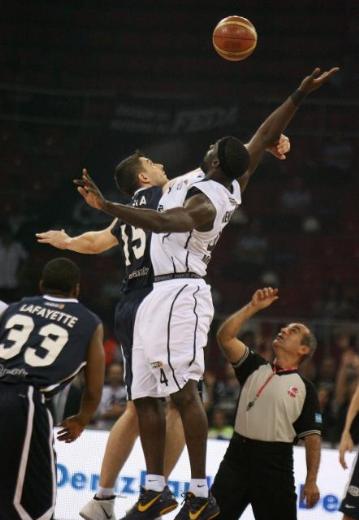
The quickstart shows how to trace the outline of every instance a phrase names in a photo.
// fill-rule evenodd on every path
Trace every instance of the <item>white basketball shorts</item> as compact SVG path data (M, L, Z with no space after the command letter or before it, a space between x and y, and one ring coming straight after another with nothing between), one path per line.
M207 343L207 336L214 312L210 288L203 279L176 279L154 283L154 290L144 299L138 309L135 322L132 358L132 366L133 378L131 388L132 399L144 397L165 397L182 389L190 379L198 381L202 378L204 370L204 354L203 349Z

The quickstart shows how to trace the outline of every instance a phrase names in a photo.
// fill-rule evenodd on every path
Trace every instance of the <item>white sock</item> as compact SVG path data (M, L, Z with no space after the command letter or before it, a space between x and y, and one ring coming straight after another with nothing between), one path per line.
M100 486L95 496L100 499L105 499L115 495L114 488L115 487L109 488L105 488Z
M163 490L165 486L166 485L164 475L148 474L146 475L145 484L145 489L147 490L151 490L159 492Z
M195 496L200 497L208 497L209 491L208 486L207 479L191 479L189 488L189 492L193 493Z

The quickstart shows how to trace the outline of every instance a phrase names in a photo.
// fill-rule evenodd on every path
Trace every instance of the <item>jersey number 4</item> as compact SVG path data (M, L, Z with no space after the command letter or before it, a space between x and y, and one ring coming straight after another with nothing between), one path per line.
M125 259L126 266L131 265L130 252L130 247L132 252L132 253L136 259L140 259L144 255L145 251L146 243L146 234L143 229L134 227L123 224L121 227L121 235L123 242L123 248ZM130 226L131 232L129 237L126 231Z
M24 361L29 365L35 367L51 365L59 355L68 340L69 335L67 330L60 326L53 323L50 323L40 328L37 333L44 338L38 346L42 348L45 354L41 356L37 353L37 347L26 347L24 355ZM35 327L33 319L27 315L16 314L9 318L4 328L9 331L6 339L14 343L10 347L6 347L4 343L0 344L0 359L10 359L19 354L21 350L28 340Z

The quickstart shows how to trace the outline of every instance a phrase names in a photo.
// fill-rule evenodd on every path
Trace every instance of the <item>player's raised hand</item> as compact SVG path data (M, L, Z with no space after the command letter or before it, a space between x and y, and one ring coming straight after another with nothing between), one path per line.
M354 444L351 436L349 432L344 431L342 435L341 440L339 446L339 461L342 467L345 469L348 467L345 459L345 455L347 451L351 452L354 448Z
M59 249L66 249L71 239L66 233L63 228L62 230L51 230L44 232L36 233L37 242L41 243L48 244Z
M61 424L62 429L58 431L57 435L57 439L64 442L69 443L75 441L81 434L83 430L86 425L83 421L80 415L71 416L63 420Z
M82 195L87 204L96 209L103 209L105 199L97 186L88 173L86 169L82 169L82 179L76 179L73 181L77 188L78 192Z
M339 67L334 67L327 71L322 72L320 68L316 67L310 75L304 78L300 85L299 90L307 94L311 93L312 91L316 90L326 83L340 70Z
M255 308L257 311L265 308L271 305L275 301L279 298L278 293L278 288L267 287L262 289L257 290L253 295L251 301L251 306Z
M273 156L280 160L284 160L286 159L286 155L290 150L291 147L289 138L283 134L282 133L279 139L276 143L271 146L267 147L267 152L271 153Z

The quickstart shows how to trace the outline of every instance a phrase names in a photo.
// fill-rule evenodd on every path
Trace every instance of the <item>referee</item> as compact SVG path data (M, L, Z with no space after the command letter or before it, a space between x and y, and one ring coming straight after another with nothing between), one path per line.
M278 289L267 288L255 291L250 302L226 320L219 329L217 339L227 359L232 363L241 386L241 390L232 439L211 488L221 510L220 520L237 520L250 503L256 520L297 520L296 497L293 470L293 443L300 439L304 439L306 453L307 475L302 495L309 507L313 507L319 499L319 491L316 482L320 459L321 429L321 418L316 391L311 383L303 378L298 372L299 364L314 353L316 341L309 329L303 323L292 323L282 328L272 343L275 356L274 363L269 363L242 343L236 336L249 318L278 299Z

